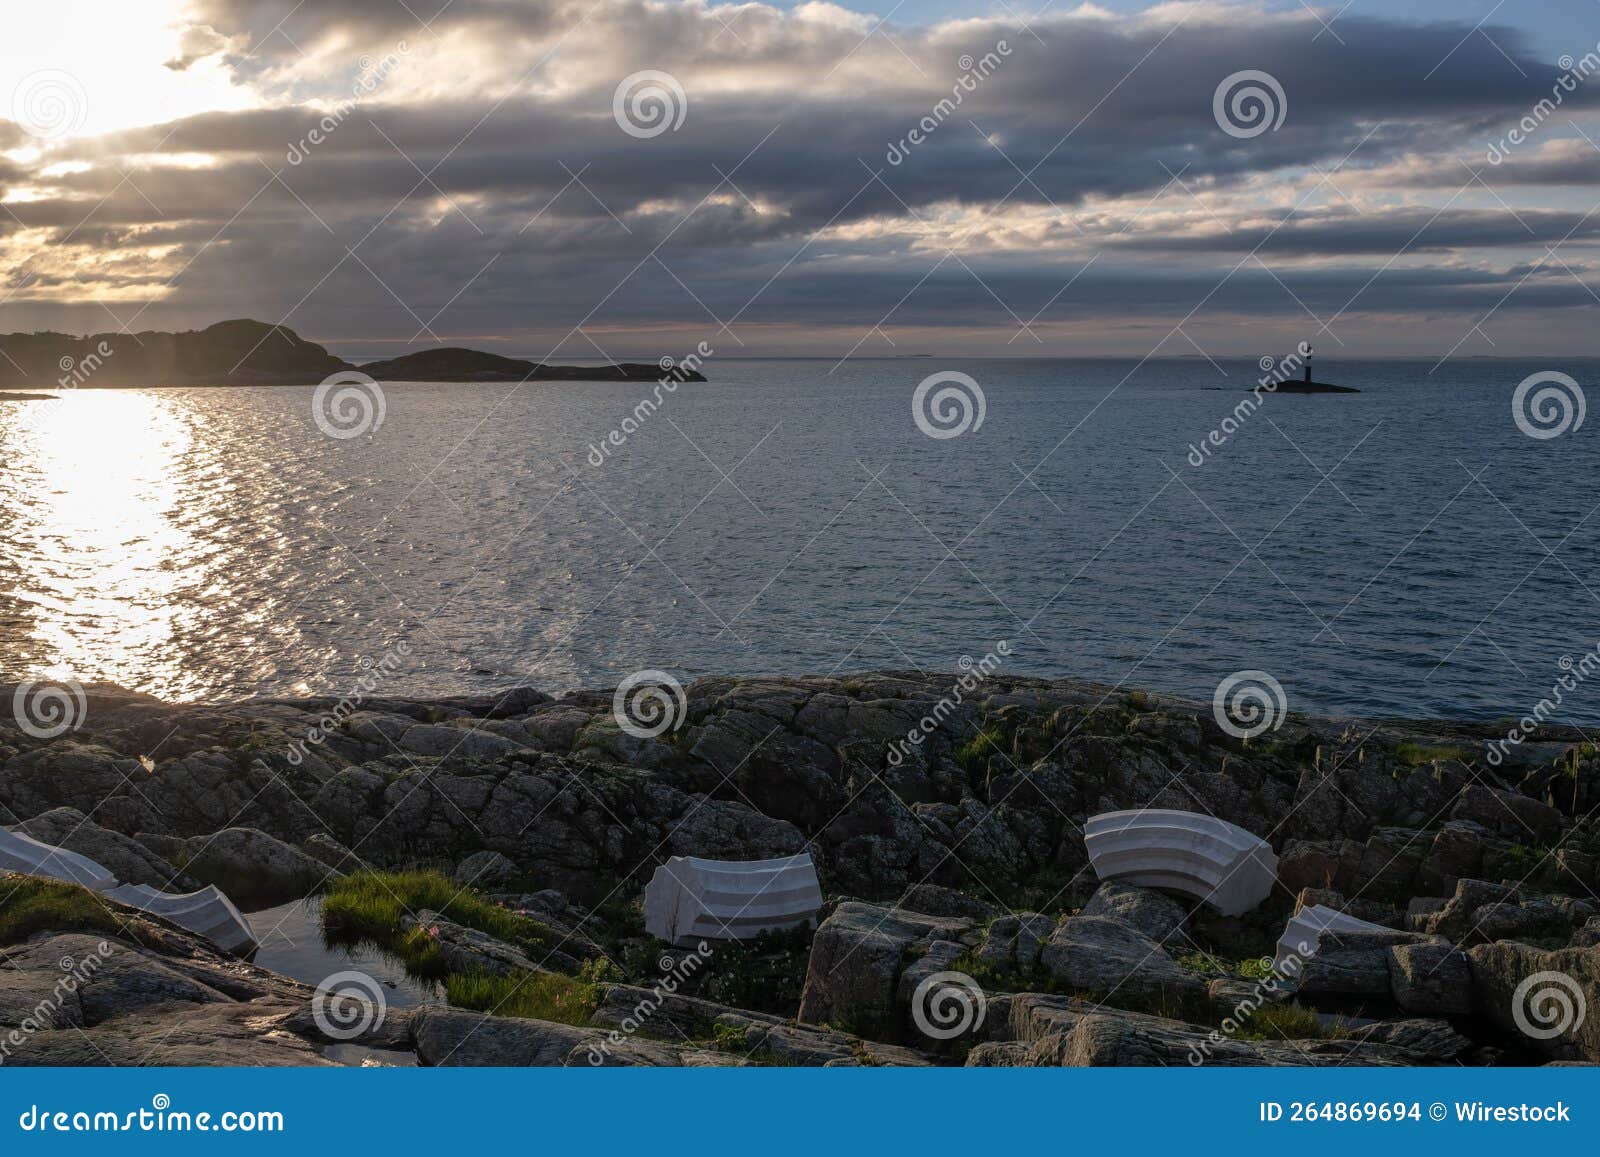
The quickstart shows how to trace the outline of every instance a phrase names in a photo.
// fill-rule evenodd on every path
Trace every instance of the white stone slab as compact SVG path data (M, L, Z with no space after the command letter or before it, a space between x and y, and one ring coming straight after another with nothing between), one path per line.
M1256 907L1269 895L1276 879L1277 858L1265 841L1240 827L1201 813L1159 809L1140 809L1104 813L1091 817L1085 825L1085 844L1099 879L1178 892L1209 903L1225 915L1239 915Z
M791 928L813 920L823 901L812 856L805 854L763 861L720 861L674 856L657 869L645 891L646 930L660 939L677 945L689 945L700 940L745 940L762 932Z
M1316 954L1320 946L1320 935L1326 931L1392 931L1384 926L1364 921L1324 905L1311 905L1303 908L1289 919L1277 945L1273 968L1282 972L1287 961L1297 957L1301 962Z
M256 948L257 942L248 923L225 894L212 885L191 893L173 894L161 892L149 886L129 884L111 889L105 893L109 898L165 919L187 930L205 937L225 950L244 956Z
M39 842L23 834L0 828L0 870L54 879L77 884L95 891L104 891L117 883L114 875L97 862L75 852Z

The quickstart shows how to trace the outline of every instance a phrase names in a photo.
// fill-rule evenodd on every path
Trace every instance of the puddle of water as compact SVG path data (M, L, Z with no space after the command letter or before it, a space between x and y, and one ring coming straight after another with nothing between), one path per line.
M429 1005L444 1005L444 996L435 982L408 977L401 962L369 946L325 946L323 938L319 898L311 898L252 913L245 916L261 946L251 961L259 966L314 986L336 973L353 969L365 973L383 985L388 1006L401 1009Z

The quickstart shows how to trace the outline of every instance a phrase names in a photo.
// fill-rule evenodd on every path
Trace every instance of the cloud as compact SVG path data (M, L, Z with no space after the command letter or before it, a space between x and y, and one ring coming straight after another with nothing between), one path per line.
M40 270L40 281L10 304L43 324L102 314L88 292L137 303L137 324L200 324L220 312L247 313L350 339L500 335L531 355L542 341L582 344L593 334L751 332L752 349L807 348L882 325L958 327L974 348L1004 348L1029 316L1072 353L1077 319L1114 315L1160 323L1194 309L1303 323L1307 305L1370 319L1380 311L1447 310L1469 323L1505 298L1505 312L1593 304L1546 247L1577 268L1596 233L1573 187L1593 180L1600 155L1560 122L1498 167L1482 151L1552 88L1557 74L1514 29L1343 17L1330 38L1312 15L1221 3L1167 4L1130 17L1086 7L1033 20L967 19L922 28L891 25L843 7L488 0L317 3L198 0L176 64L220 58L259 107L193 112L162 125L60 143L0 174L16 219L0 216L0 262ZM1212 99L1223 77L1253 68L1279 77L1287 106L1281 129L1243 140L1218 127ZM612 100L624 78L645 69L671 73L688 104L681 128L642 139L618 126ZM1567 95L1564 117L1592 117L1600 86ZM42 170L65 159L89 164L85 171Z

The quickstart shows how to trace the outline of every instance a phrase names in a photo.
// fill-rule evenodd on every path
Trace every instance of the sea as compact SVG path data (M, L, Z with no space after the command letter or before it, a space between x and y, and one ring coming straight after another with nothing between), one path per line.
M1600 653L1600 416L1585 411L1600 382L1600 361L1576 359L1328 360L1316 375L1361 393L1295 396L1251 387L1274 375L1253 360L710 359L705 383L384 384L376 387L61 389L53 401L0 401L0 678L108 682L177 702L368 692L427 697L531 685L553 693L660 671L684 682L705 674L840 674L887 667L957 674L987 658L1003 674L1079 678L1207 700L1241 672L1272 677L1292 710L1331 714L1488 719L1522 716L1564 680L1558 722L1600 726L1600 672L1584 684Z

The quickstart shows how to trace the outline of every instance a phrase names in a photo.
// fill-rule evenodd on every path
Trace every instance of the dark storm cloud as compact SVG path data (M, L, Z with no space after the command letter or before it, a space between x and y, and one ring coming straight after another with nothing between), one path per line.
M309 4L202 0L182 58L218 52L269 107L208 114L58 147L40 162L80 159L95 167L48 175L0 166L0 185L31 187L0 236L46 235L49 285L169 286L141 320L242 311L346 337L408 335L433 318L437 334L562 333L574 325L709 324L708 312L771 326L873 325L889 311L900 324L1010 324L1039 310L1093 254L1099 263L1043 320L1112 313L1183 316L1248 252L1283 265L1234 273L1206 306L1293 315L1303 310L1279 279L1313 308L1482 311L1516 281L1495 252L1567 242L1572 263L1596 231L1580 210L1495 204L1459 163L1483 169L1482 147L1549 91L1558 74L1511 29L1412 24L1345 17L1336 42L1310 19L1211 5L1176 6L1142 17L1047 16L1029 28L994 20L872 34L872 22L819 4L804 16L748 5L712 10L679 4L548 4L493 0L370 0ZM642 67L670 71L688 93L683 127L648 140L626 135L611 113L617 82ZM1249 140L1224 134L1212 112L1221 78L1248 68L1274 73L1288 98L1283 127ZM1592 179L1599 157L1551 141L1483 174L1495 188ZM1507 307L1575 305L1572 279L1541 269ZM978 60L1004 42L1006 54L955 110L935 113L970 55ZM354 102L350 79L405 41L396 68ZM1583 117L1600 95L1581 88L1566 98L1566 114ZM1404 247L1409 256L1364 290L1376 267ZM907 134L928 115L940 121L919 146ZM207 155L204 168L160 161ZM104 160L142 157L131 170Z

